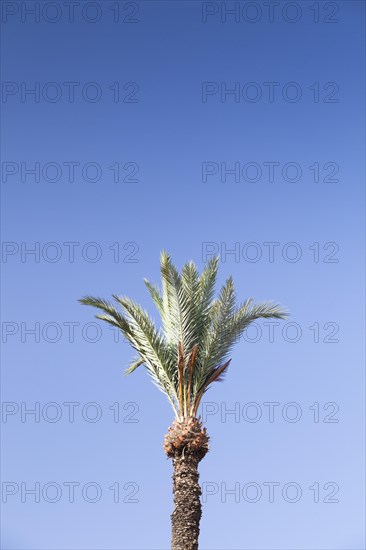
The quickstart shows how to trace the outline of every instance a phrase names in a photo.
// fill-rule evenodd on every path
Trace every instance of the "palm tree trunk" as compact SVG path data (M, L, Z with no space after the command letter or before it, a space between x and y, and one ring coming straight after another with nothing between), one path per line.
M199 526L202 512L200 499L201 491L199 483L198 465L209 450L209 437L199 418L190 417L175 420L165 436L164 449L168 457L173 459L173 478L174 508L172 516L172 550L198 550Z
M201 489L199 483L198 465L200 458L194 454L189 453L173 457L173 466L174 470L173 479L174 505L174 510L171 516L172 524L172 550L198 550L199 526L202 512L200 499L201 493Z

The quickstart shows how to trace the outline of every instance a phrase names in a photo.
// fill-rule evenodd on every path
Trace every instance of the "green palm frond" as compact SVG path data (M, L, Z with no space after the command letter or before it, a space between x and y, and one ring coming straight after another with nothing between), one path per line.
M218 269L218 258L210 260L200 275L194 262L187 262L179 273L169 256L164 250L161 254L161 273L162 285L161 289L144 279L145 284L161 316L162 327L158 330L149 315L137 304L128 298L112 295L118 307L103 299L86 296L79 301L83 304L95 307L102 311L96 317L120 329L123 334L137 352L137 356L126 370L127 375L133 372L140 366L144 365L156 386L166 395L178 418L196 414L203 395L213 382L221 380L230 363L229 355L234 345L249 325L258 318L270 318L285 319L288 314L280 305L269 302L255 304L252 299L248 299L238 306L232 276L227 280L216 299L214 299L215 286Z
M143 360L140 356L132 361L131 362L129 366L125 371L125 374L130 374L136 370L137 368L145 363L144 358Z
M89 305L101 310L105 313L105 315L101 314L96 315L96 318L103 320L116 327L120 329L128 339L127 333L129 332L129 326L124 316L109 302L99 297L86 296L79 300L80 303L84 305Z
M175 363L163 337L157 330L153 322L142 308L127 297L119 297L113 294L113 298L122 306L127 315L129 327L133 336L130 340L130 342L146 365L157 386L165 392L168 396L169 400L175 402L177 398L174 382L175 376Z
M151 296L157 307L160 314L161 316L163 312L163 301L160 290L159 290L157 286L152 284L146 279L144 279L144 282L149 291Z
M161 267L162 289L162 319L165 335L168 342L177 346L182 336L181 331L181 315L178 294L178 290L180 286L180 278L178 273L171 262L170 257L164 250L161 254Z

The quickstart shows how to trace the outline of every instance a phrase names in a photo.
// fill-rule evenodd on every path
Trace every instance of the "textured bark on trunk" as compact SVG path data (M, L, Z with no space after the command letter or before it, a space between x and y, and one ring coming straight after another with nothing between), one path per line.
M199 526L201 515L201 504L200 500L201 490L199 483L198 465L208 451L209 438L199 418L190 417L175 421L165 437L164 449L168 457L172 458L174 471L173 476L174 508L172 516L172 550L198 550Z
M198 468L199 458L191 454L178 456L173 459L173 466L174 470L173 479L174 503L174 511L171 516L172 522L172 550L198 550L199 526L202 512L200 499L201 493L201 489L197 479L199 479Z

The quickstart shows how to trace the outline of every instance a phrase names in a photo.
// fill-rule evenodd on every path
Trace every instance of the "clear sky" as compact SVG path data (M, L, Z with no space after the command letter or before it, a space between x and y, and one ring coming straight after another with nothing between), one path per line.
M207 392L201 411L211 437L211 451L200 465L204 507L200 538L202 550L362 550L365 546L363 527L364 457L363 292L364 166L364 2L202 2L197 1L2 2L3 80L1 103L3 116L2 185L3 202L2 231L3 449L2 472L2 548L9 550L157 550L170 548L171 465L162 452L163 435L172 421L172 410L141 369L127 379L122 374L134 352L112 332L93 318L93 311L76 303L86 292L108 297L113 293L129 295L155 315L142 277L158 282L160 250L167 249L179 267L191 258L202 268L210 255L221 254L219 283L232 273L239 298L273 299L290 308L292 318L279 324L257 323L236 346L226 381Z

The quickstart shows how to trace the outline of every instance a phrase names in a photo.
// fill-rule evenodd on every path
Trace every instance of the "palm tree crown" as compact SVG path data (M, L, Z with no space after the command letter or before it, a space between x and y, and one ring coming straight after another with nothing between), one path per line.
M141 365L145 366L154 383L168 397L178 421L196 415L202 396L213 382L221 379L230 363L228 356L234 344L251 322L259 318L286 318L287 313L280 305L269 303L254 304L251 298L237 306L232 276L227 280L216 299L214 294L218 268L218 257L209 261L201 275L193 262L186 263L179 274L168 253L161 252L161 271L162 285L160 289L145 279L145 283L156 305L162 319L162 328L158 329L151 318L142 308L127 297L113 295L116 306L106 300L90 296L86 296L79 301L83 304L94 306L102 311L97 317L118 328L136 351L137 355L125 373L130 374Z

